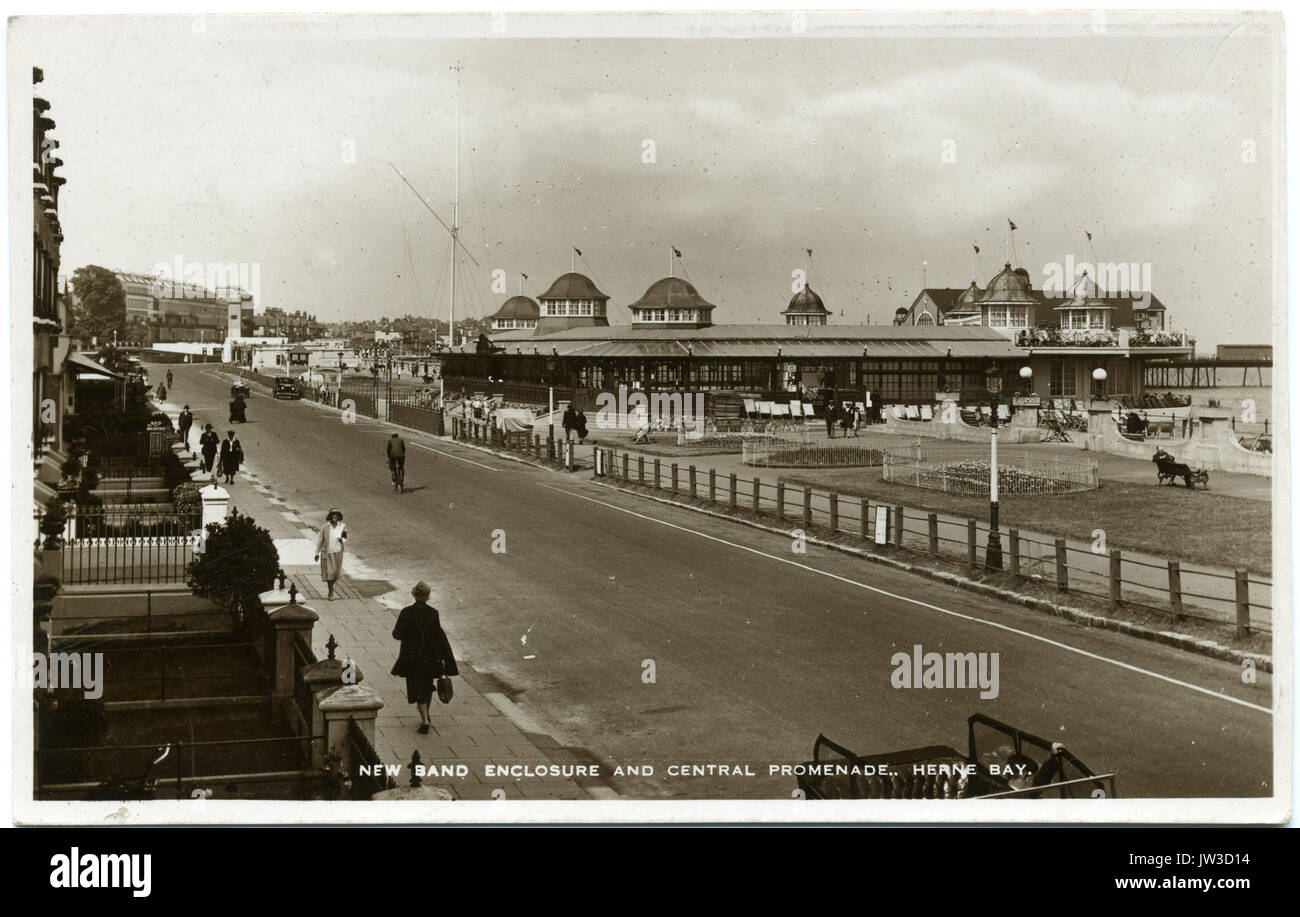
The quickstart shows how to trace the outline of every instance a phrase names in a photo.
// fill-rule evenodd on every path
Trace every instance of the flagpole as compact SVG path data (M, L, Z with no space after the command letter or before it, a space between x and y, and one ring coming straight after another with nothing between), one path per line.
M670 271L669 276L671 279L674 275L674 261L673 248L670 244L669 249Z

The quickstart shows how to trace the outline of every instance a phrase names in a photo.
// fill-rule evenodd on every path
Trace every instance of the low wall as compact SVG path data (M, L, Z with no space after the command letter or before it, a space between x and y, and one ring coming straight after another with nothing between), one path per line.
M971 426L960 420L948 423L939 420L919 421L894 418L886 409L884 413L887 429L891 432L920 437L958 440L968 442L988 443L991 428ZM1036 427L1023 426L1013 422L999 425L998 430L999 441L1005 443L1037 443L1042 441L1042 432Z
M51 634L56 636L107 621L121 622L184 618L190 624L185 629L210 629L230 621L230 614L211 600L195 596L182 584L157 584L128 587L65 586L54 601L51 617ZM138 630L143 631L150 629L145 623Z
M1117 455L1150 460L1157 449L1163 449L1191 467L1230 473L1241 473L1271 476L1273 472L1272 453L1250 451L1240 446L1231 432L1226 429L1221 440L1208 442L1192 438L1173 440L1158 439L1142 441L1128 440L1113 429L1100 433L1089 433L1081 437L1087 450L1108 452Z

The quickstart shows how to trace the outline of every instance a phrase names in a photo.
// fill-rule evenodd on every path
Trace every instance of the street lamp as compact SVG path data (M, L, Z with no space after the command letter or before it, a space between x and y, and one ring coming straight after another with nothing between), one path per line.
M1104 387L1104 383L1108 376L1107 372L1104 368L1098 367L1092 371L1092 379L1094 380L1093 389L1093 396L1094 400L1099 400L1103 397Z
M990 516L986 555L986 569L1002 570L1002 548L998 524L998 475L997 452L998 398L1002 385L1002 376L1000 364L994 362L986 370L986 385L990 395ZM1021 370L1022 379L1028 367Z

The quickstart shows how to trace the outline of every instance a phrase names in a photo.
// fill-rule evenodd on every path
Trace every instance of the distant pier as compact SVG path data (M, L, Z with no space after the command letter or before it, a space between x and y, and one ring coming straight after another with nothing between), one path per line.
M1261 385L1268 385L1263 376L1263 370L1273 366L1272 359L1240 359L1194 358L1188 359L1160 361L1148 361L1144 367L1144 384L1146 388L1208 388Z

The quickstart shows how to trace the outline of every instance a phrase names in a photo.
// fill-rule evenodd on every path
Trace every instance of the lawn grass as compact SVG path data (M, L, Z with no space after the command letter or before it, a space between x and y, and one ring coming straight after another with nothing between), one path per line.
M1142 551L1153 555L1272 575L1271 503L1220 495L1201 490L1190 491L1184 487L1112 481L1104 481L1097 490L1051 495L1008 495L1000 498L1000 526L1092 541L1095 529L1104 529L1108 547ZM987 519L989 508L987 497L946 493L882 480L880 468L860 469L822 469L812 473L791 473L780 476L787 482L929 511Z
M669 431L651 433L651 443L633 445L634 431L592 429L584 444L588 446L594 444L623 451L634 450L650 455L669 457L679 456L686 457L708 455L741 454L742 447L739 439L719 441L687 442L681 445L677 445L677 433Z

